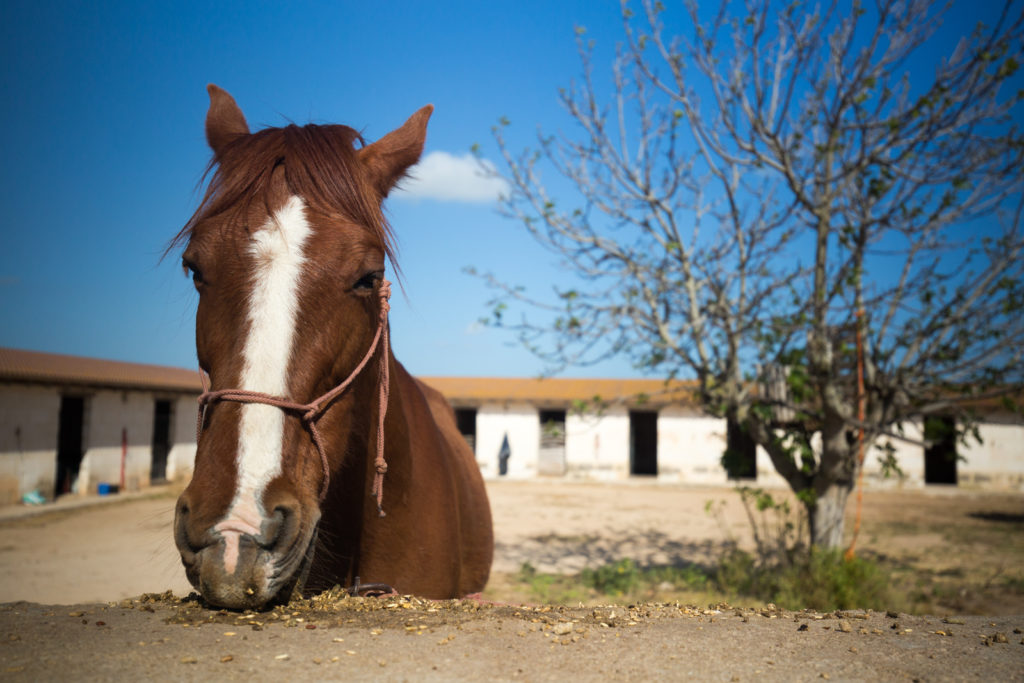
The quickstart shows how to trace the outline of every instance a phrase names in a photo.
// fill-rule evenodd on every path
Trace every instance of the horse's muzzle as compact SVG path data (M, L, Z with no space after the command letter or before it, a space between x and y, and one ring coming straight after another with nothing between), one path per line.
M301 525L298 511L280 506L257 528L228 520L196 532L190 528L190 511L187 502L179 501L175 521L175 539L189 580L207 602L220 607L235 609L258 609L276 600L287 601L312 551L314 525Z

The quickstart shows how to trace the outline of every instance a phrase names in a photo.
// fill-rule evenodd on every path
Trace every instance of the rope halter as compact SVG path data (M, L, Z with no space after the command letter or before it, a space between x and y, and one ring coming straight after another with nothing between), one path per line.
M204 391L198 398L199 407L197 419L197 447L202 433L207 407L218 400L249 404L263 404L277 407L284 411L297 414L308 431L320 457L324 477L319 494L319 501L323 503L329 486L330 474L329 465L323 442L316 424L335 399L343 393L367 365L380 344L381 350L378 378L379 394L378 426L374 478L371 492L376 496L378 516L385 517L382 507L384 476L388 468L384 455L384 423L389 397L389 344L388 315L390 308L391 283L383 278L379 287L380 308L378 325L373 341L363 358L345 380L335 387L307 404L302 404L265 393L238 389L208 390L206 374L200 371Z

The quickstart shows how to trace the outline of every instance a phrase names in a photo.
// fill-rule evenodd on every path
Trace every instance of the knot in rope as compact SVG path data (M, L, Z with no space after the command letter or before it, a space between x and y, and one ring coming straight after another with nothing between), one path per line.
M385 320L390 310L391 283L385 279L381 282L379 290L380 304L380 320Z

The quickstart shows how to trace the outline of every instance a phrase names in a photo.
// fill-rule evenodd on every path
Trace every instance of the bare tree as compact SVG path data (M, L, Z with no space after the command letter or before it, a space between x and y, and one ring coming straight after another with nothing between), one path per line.
M576 275L579 284L544 297L485 274L498 293L490 323L516 330L521 341L547 362L551 371L623 354L649 373L694 380L704 409L737 422L759 444L808 509L813 544L833 548L842 542L844 508L858 471L857 432L869 444L904 436L903 427L933 415L966 415L969 407L1020 388L1024 379L1022 175L1024 140L1018 126L1024 14L1019 3L1008 2L990 26L968 27L955 45L935 43L946 9L924 0L785 5L765 0L725 1L713 12L688 1L677 34L669 35L662 3L646 0L637 15L623 2L624 41L618 48L607 88L595 83L593 44L577 29L584 76L560 95L574 127L553 137L540 131L536 148L514 153L506 142L507 121L494 129L510 191L501 205ZM863 341L863 388L858 390L856 340ZM551 179L572 189L556 199ZM534 310L513 321L510 306Z

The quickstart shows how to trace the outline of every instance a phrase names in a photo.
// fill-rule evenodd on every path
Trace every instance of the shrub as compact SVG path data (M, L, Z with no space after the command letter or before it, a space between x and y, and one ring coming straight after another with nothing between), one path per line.
M786 563L758 563L751 554L735 550L721 559L714 575L714 583L719 590L732 596L753 598L789 609L809 608L821 611L841 609L884 609L891 603L889 575L874 560L858 557L848 561L843 558L841 550L813 550L809 553L799 555Z
M782 606L794 609L811 608L823 611L838 609L883 609L889 605L889 575L874 561L859 556L847 561L840 550L822 550L814 549L806 558L779 574L773 601Z
M632 559L626 558L612 564L599 567L595 569L584 569L581 575L582 582L587 586L603 594L617 596L625 595L636 589L640 582L641 575Z

